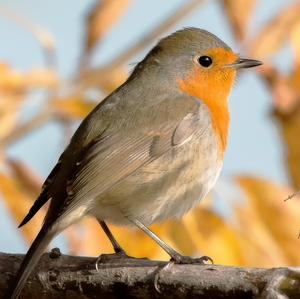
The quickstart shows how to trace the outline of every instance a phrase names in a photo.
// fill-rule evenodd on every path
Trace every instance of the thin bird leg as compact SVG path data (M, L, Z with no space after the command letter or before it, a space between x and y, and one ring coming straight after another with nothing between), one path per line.
M199 258L193 258L188 256L184 256L180 254L168 245L163 241L153 232L137 219L128 219L143 231L150 237L163 249L170 255L172 261L176 263L185 264L191 264L195 263L206 264L204 263L209 262L213 263L212 259L210 257L204 256L203 256Z
M109 239L114 249L115 253L119 254L123 254L126 255L125 251L123 249L117 241L108 227L104 221L102 220L97 219L98 222Z

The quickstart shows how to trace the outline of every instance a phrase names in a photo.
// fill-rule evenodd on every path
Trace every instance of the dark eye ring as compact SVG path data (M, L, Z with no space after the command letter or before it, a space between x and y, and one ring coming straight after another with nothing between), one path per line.
M198 59L199 64L204 67L207 68L211 66L212 62L213 62L211 57L207 56L203 55L205 56L200 56Z

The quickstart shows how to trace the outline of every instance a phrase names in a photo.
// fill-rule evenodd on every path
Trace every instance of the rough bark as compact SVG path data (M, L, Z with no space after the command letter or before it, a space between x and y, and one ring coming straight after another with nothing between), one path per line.
M33 274L29 279L21 295L21 299L66 298L78 299L91 298L213 298L244 298L264 298L269 299L300 298L300 267L277 268L267 269L234 267L215 265L180 265L159 261L152 261L145 259L137 259L114 255L102 255L98 265L98 272L95 268L95 258L60 255L59 251L53 251L49 254L44 254ZM19 266L23 256L3 253L0 256L0 298L3 298L8 286L13 282L13 278Z

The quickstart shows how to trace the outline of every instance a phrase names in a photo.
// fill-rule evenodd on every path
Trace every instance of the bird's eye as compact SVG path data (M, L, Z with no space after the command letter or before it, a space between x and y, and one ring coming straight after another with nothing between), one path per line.
M207 68L210 66L211 66L212 62L212 58L208 56L200 56L198 59L199 64L204 67Z

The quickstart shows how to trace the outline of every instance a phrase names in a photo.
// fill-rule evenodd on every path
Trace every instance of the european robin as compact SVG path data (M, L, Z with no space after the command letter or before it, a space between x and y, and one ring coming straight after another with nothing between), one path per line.
M41 193L20 225L26 224L49 199L50 203L42 228L24 258L9 297L14 298L18 297L27 279L51 240L64 229L88 215L96 217L112 243L116 252L124 252L107 227L106 222L122 225L136 225L157 242L171 257L175 262L184 263L189 262L193 259L181 255L161 240L147 228L148 225L173 217L179 217L195 206L213 187L220 173L227 143L229 120L228 99L236 77L237 70L261 65L260 61L240 58L221 40L207 31L195 28L188 28L178 31L161 40L134 69L128 80L100 103L83 121L73 136L68 146L44 183Z

